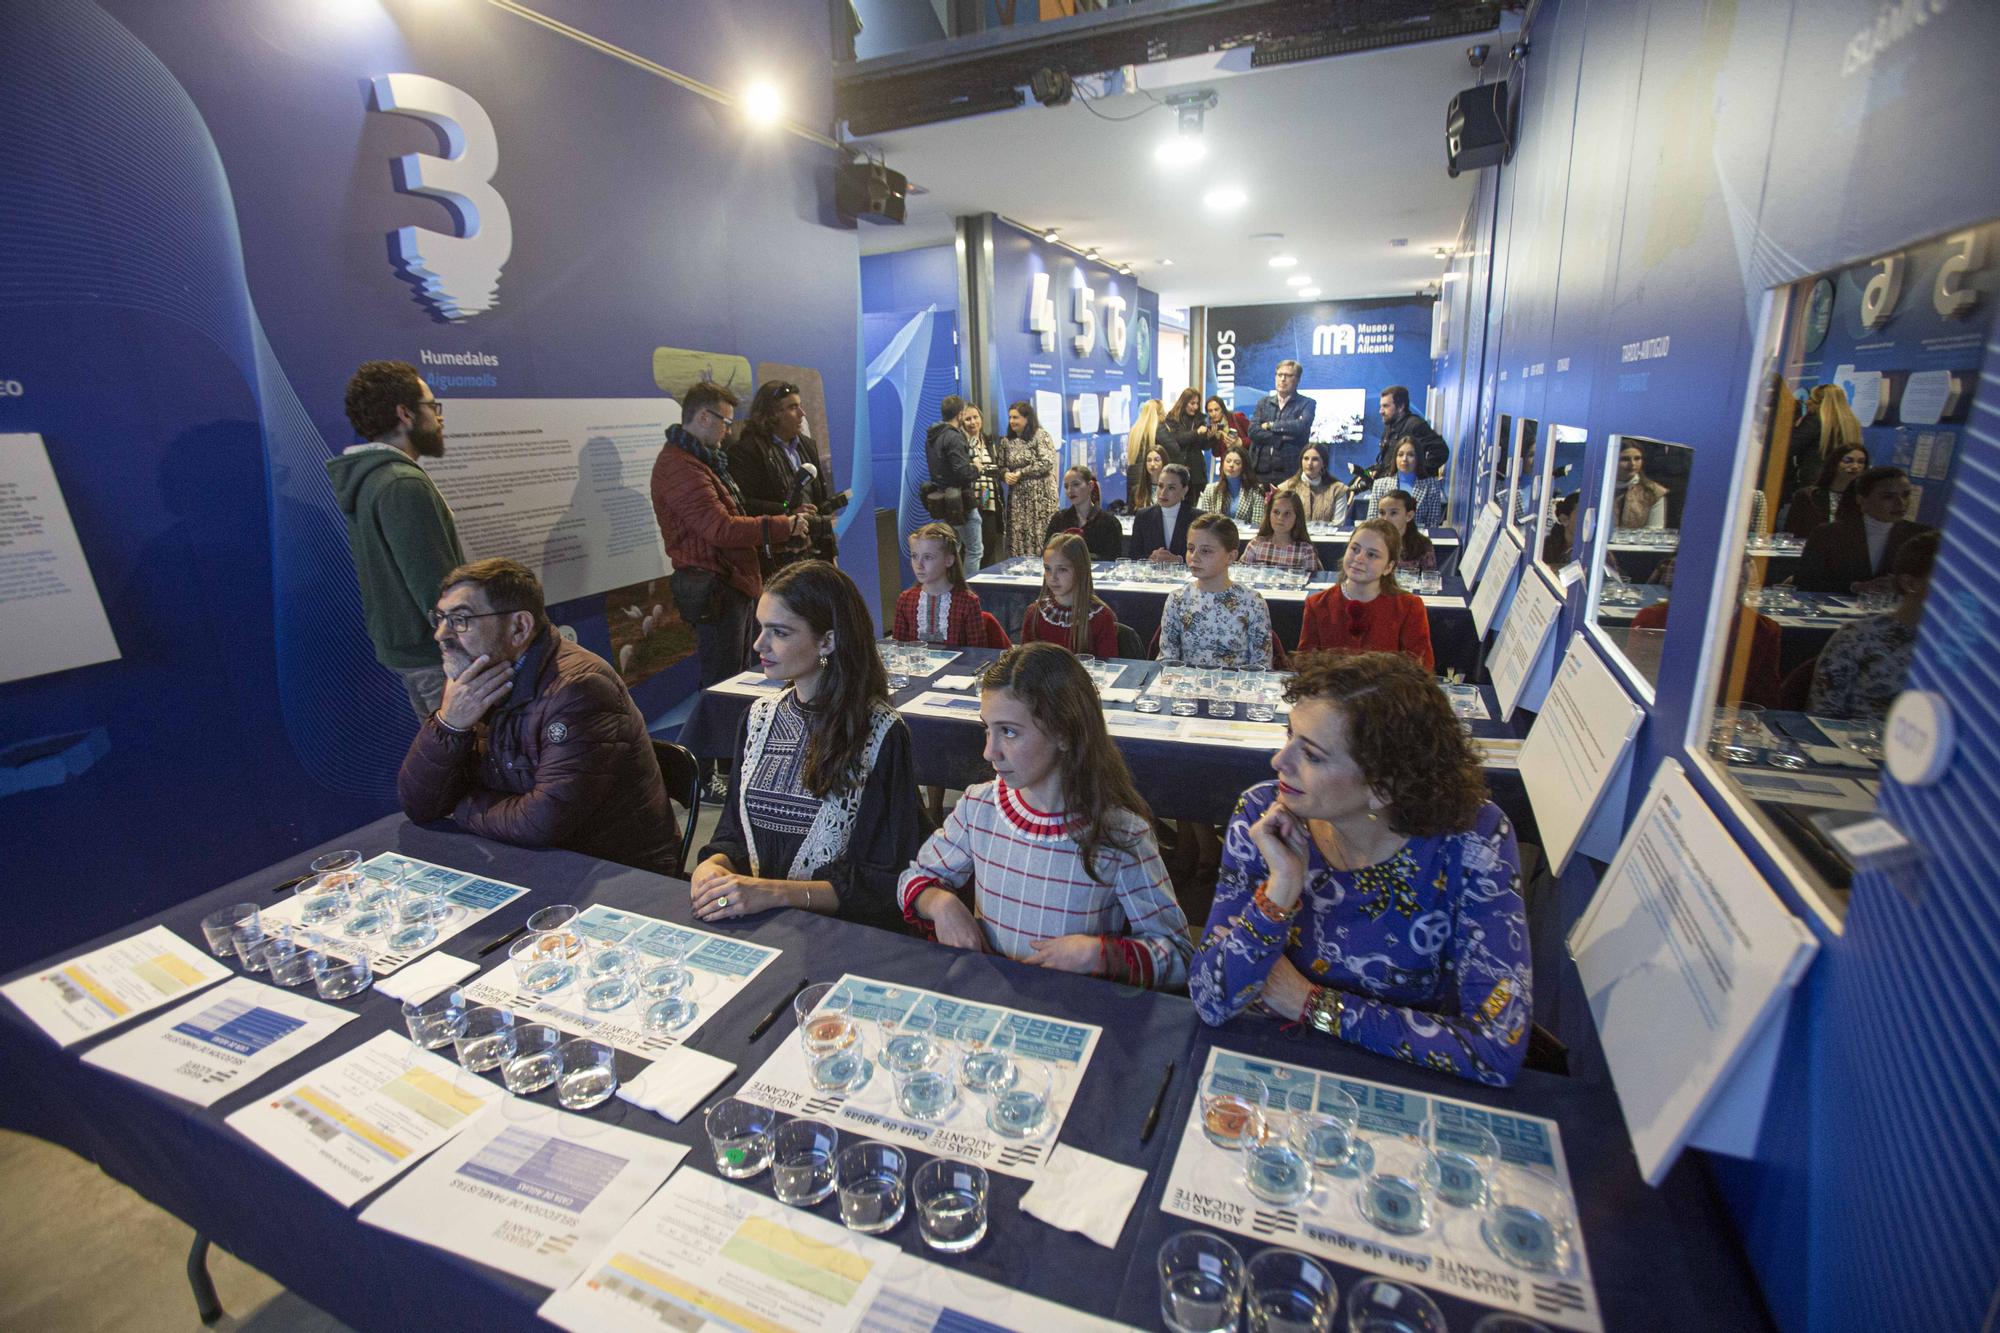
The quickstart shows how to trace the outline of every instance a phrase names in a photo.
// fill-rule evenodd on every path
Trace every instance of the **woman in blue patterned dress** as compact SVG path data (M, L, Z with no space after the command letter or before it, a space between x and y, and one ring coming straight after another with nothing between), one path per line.
M1519 1070L1530 1029L1532 973L1514 830L1487 795L1477 753L1429 672L1400 653L1305 656L1285 692L1293 704L1287 742L1271 762L1278 778L1245 792L1226 832L1216 898L1190 977L1190 993L1203 1020L1218 1025L1253 1005L1364 1049L1488 1084L1507 1085Z

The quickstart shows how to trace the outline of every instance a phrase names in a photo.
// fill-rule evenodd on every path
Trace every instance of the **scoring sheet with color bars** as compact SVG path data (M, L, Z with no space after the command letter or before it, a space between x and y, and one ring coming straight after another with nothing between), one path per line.
M1428 1232L1412 1237L1390 1235L1364 1218L1357 1203L1366 1149L1338 1172L1322 1173L1305 1200L1287 1208L1263 1202L1244 1184L1244 1153L1215 1145L1203 1132L1203 1111L1197 1101L1187 1120L1160 1207L1170 1214L1253 1238L1259 1243L1280 1245L1586 1333L1600 1333L1603 1327L1580 1226L1572 1229L1567 1266L1555 1273L1529 1272L1500 1259L1482 1236L1482 1211L1435 1202L1436 1220ZM1543 1170L1561 1183L1573 1219L1576 1203L1556 1124L1551 1121L1283 1063L1252 1058L1213 1047L1199 1085L1218 1072L1250 1093L1253 1077L1285 1093L1288 1106L1322 1105L1330 1089L1344 1090L1359 1104L1361 1137L1417 1134L1433 1111L1442 1121L1478 1124L1494 1133L1504 1163Z
M873 1069L865 1083L855 1090L826 1092L814 1089L796 1030L786 1026L785 1040L735 1096L791 1114L826 1119L845 1130L974 1163L1017 1177L1034 1178L1054 1146L1102 1031L1098 1026L1058 1020L1002 1006L978 1004L934 992L845 975L822 1007L844 1007L861 1022L863 1051ZM1050 1116L1043 1128L1030 1140L1011 1139L988 1128L985 1101L961 1088L948 1114L929 1122L905 1114L897 1107L892 1075L876 1061L884 1024L929 1030L950 1044L965 1040L989 1041L1004 1028L1017 1055L1047 1062L1053 1070Z
M62 1047L155 1009L173 999L232 976L231 971L163 926L154 927L10 982L0 992Z
M261 910L265 921L319 932L330 944L328 951L340 957L343 945L368 949L372 972L377 976L391 974L530 891L525 888L386 851L366 861L361 868L364 873L392 866L404 870L406 881L440 889L449 913L437 923L437 938L418 948L398 952L384 947L385 932L370 938L355 939L343 934L341 919L335 919L309 927L302 926L303 904L296 894Z
M631 999L610 1012L585 1009L580 967L577 979L551 994L538 994L521 989L512 961L507 959L462 987L473 1002L513 1011L521 1019L553 1026L573 1035L589 1036L642 1058L654 1059L684 1042L755 979L781 953L777 949L600 905L589 906L577 917L572 929L591 940L630 943L645 962L664 958L670 944L691 944L684 961L690 973L689 991L698 1005L695 1017L674 1033L651 1032L643 1022L649 999L636 991Z

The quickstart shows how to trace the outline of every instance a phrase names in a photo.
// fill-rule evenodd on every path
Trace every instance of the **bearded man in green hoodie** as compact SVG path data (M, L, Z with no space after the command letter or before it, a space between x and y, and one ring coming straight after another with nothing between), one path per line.
M442 701L446 676L428 617L435 605L443 575L465 561L451 510L417 460L444 455L443 409L412 364L373 360L360 366L347 386L344 410L355 432L364 440L326 463L335 494L345 516L367 627L379 662L402 676L412 708L421 722L436 712Z

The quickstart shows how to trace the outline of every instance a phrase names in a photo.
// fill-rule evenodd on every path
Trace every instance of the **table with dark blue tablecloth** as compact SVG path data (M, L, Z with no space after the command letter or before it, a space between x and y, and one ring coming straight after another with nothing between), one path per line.
M1157 1211L1172 1145L1178 1143L1208 1043L1555 1119L1561 1131L1608 1329L1653 1328L1670 1309L1683 1327L1759 1327L1757 1298L1737 1272L1689 1271L1693 1255L1734 1252L1721 1216L1712 1206L1693 1223L1642 1184L1609 1089L1529 1072L1511 1089L1483 1089L1310 1036L1287 1035L1266 1017L1245 1016L1216 1031L1202 1027L1187 1000L1055 973L794 911L778 911L718 927L784 951L764 974L693 1036L690 1045L738 1064L717 1097L734 1090L794 1031L788 1014L752 1046L747 1033L804 979L830 980L849 972L1101 1025L1104 1033L1062 1128L1062 1142L1150 1173L1116 1249L1108 1250L1017 1211L1026 1183L995 1174L989 1237L969 1254L944 1258L924 1250L911 1215L883 1238L937 1262L1077 1308L1150 1328L1158 1325L1153 1256L1162 1238L1185 1225ZM0 1124L68 1146L231 1252L355 1328L530 1328L546 1290L502 1272L358 1222L363 1203L345 1209L226 1127L226 1115L401 1022L396 1002L372 990L343 1004L357 1019L263 1078L203 1110L79 1061L106 1033L61 1050L10 1005L0 1005L0 1066L8 1079ZM393 851L528 887L533 891L444 947L463 958L549 902L601 903L688 922L687 885L568 852L524 850L391 816L132 927L163 924L198 945L203 914L237 900L268 901L272 887L333 846ZM680 1169L712 1171L696 1113L676 1125L616 1099L584 1115L696 1147ZM1142 1146L1139 1131L1168 1062L1176 1068L1156 1134ZM1468 1327L1474 1307L1445 1300L1454 1328ZM633 1077L641 1062L621 1053L620 1074ZM1359 1274L1334 1266L1344 1290ZM813 1211L837 1220L832 1199ZM746 1184L766 1194L769 1177Z
M1238 746L1138 739L1113 733L1113 739L1128 763L1141 796L1160 819L1185 819L1220 825L1228 818L1241 791L1271 777L1271 751ZM974 782L991 780L992 770L983 757L984 735L974 716L961 720L903 711L912 737L918 784L963 790ZM680 742L705 759L735 756L740 723L752 700L744 694L710 688L699 697L680 734ZM1520 827L1533 827L1516 771L1497 768L1487 774L1499 801ZM1490 685L1480 689L1491 719L1472 724L1475 736L1510 739L1524 732L1498 720L1499 709ZM968 649L939 675L975 675L999 654L996 650ZM1116 659L1125 669L1117 684L1122 688L1141 688L1159 673L1159 663ZM892 696L899 706L934 688L936 677L915 679ZM1106 702L1106 712L1132 711L1133 704Z

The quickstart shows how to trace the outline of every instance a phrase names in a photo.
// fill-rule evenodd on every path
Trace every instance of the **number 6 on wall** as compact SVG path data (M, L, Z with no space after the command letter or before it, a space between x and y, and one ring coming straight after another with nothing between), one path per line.
M423 75L395 72L372 79L373 110L408 116L431 125L444 137L448 156L409 152L394 161L394 175L398 191L437 199L451 210L459 227L456 235L414 226L400 227L392 236L396 266L419 285L419 300L445 320L461 321L495 306L500 272L511 253L511 221L506 203L490 183L499 163L497 143L490 118L473 98L456 87Z
M1892 254L1873 261L1873 265L1879 270L1869 279L1862 292L1861 321L1864 329L1873 330L1883 324L1893 312L1902 288L1906 260L1902 254Z

